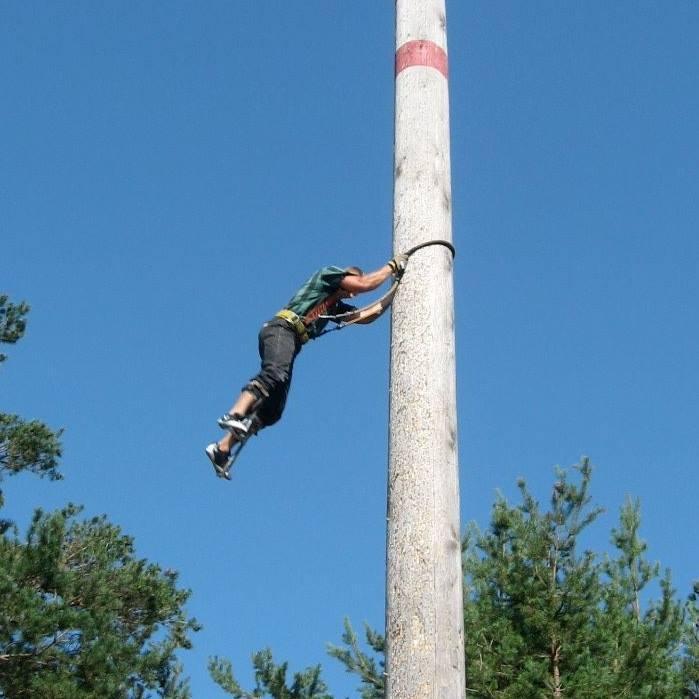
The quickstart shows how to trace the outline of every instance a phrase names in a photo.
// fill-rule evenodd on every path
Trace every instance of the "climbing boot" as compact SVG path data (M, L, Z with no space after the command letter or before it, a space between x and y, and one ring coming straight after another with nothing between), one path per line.
M223 478L230 480L229 468L231 460L230 458L230 454L227 454L220 449L216 443L211 443L205 449L205 453L210 460L217 476Z
M249 417L243 417L239 415L231 415L227 413L217 420L217 424L223 429L226 429L239 439L244 439L249 435L252 421Z

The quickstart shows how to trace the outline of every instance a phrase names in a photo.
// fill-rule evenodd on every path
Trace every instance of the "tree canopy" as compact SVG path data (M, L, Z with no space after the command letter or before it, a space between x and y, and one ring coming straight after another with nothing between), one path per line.
M177 587L177 573L137 557L133 540L103 516L80 520L81 507L72 504L52 513L37 509L24 537L14 523L3 519L0 540L0 697L56 699L140 699L157 696L169 699L187 699L190 695L187 679L181 679L176 650L191 647L190 634L199 628L195 620L187 617L184 606L191 592ZM16 415L0 413L0 480L25 472L58 480L61 451L61 433L36 420L26 421ZM10 303L6 296L0 296L0 343L14 343L23 336L28 305Z
M482 531L471 523L463 540L465 655L467 695L479 699L533 699L550 698L599 699L622 696L631 699L699 699L699 583L685 602L675 595L668 570L661 574L659 565L645 559L647 546L640 536L640 504L632 499L622 505L618 523L609 534L613 553L601 554L582 548L581 539L586 529L596 523L602 510L593 503L590 493L592 466L587 458L570 470L558 469L547 507L538 502L522 479L519 484L520 502L514 506L501 496L494 502L488 527ZM213 677L237 699L268 697L275 699L327 699L327 689L319 679L320 667L311 668L313 683L299 685L299 677L311 677L310 670L296 676L293 685L286 684L286 664L275 665L270 651L253 656L258 684L248 693L234 679L231 664L218 658L211 666ZM346 620L342 646L329 646L329 653L358 678L361 699L384 699L383 657L386 643L381 635L366 628L368 652L362 649L350 624ZM293 693L298 686L305 686L307 694Z

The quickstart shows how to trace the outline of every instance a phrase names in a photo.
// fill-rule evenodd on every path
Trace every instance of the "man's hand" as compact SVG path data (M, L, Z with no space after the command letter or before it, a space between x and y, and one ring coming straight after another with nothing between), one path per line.
M387 264L391 268L392 274L396 277L400 277L404 272L409 258L407 254L400 254L391 259Z

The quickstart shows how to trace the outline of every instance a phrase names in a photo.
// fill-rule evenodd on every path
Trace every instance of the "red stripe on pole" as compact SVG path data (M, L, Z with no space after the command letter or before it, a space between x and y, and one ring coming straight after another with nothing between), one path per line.
M446 52L436 44L427 40L415 40L404 43L396 52L395 65L395 72L396 76L405 69L412 66L425 66L435 68L446 78L448 78L448 58Z

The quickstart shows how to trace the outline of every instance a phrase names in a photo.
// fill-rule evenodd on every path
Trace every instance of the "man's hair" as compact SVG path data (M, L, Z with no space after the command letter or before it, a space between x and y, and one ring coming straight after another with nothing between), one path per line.
M363 273L362 269L356 266L349 266L351 267L347 267L344 271L345 271L347 275L361 276L364 274Z

